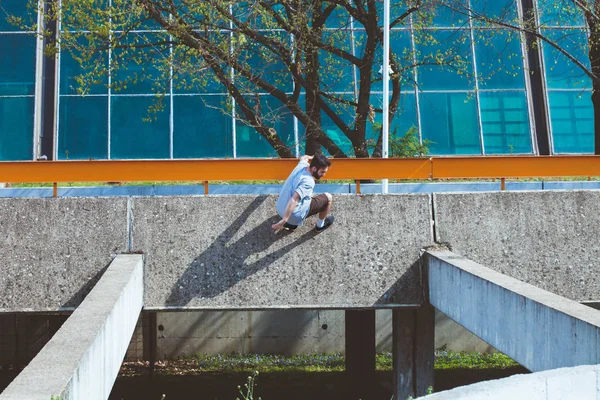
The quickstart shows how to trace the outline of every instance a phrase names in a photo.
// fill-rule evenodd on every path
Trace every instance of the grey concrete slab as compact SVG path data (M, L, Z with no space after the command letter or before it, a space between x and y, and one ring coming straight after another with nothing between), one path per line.
M120 255L115 258L98 283L81 304L40 352L0 395L0 400L49 400L54 395L62 400L97 399L107 399L118 373L143 305L143 263L141 255Z
M0 250L3 255L0 273L0 312L23 311L54 311L77 306L91 289L115 255L127 251L127 199L99 198L74 199L64 198L48 199L0 199Z
M428 251L426 255L429 283L429 298L432 305L499 350L512 358L531 371L537 371L581 365L600 364L600 312L589 307L509 277L449 251Z
M295 232L273 233L270 226L278 220L275 211L275 196L228 196L149 198L133 198L133 249L146 253L146 307L150 309L179 308L206 309L299 308L349 308L421 305L419 250L431 243L430 198L426 195L359 196L340 195L334 197L333 212L336 216L335 226L317 235L313 228L315 217Z
M434 194L434 204L437 242L447 242L454 251L502 273L546 290L577 301L599 300L600 296L600 243L597 236L600 223L600 191L542 191L538 192L515 192Z

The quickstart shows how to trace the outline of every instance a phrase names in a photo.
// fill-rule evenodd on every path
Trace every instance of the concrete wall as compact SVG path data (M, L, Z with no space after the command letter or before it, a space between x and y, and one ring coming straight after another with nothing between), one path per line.
M0 400L47 400L56 395L62 400L89 399L104 399L108 398L117 375L143 305L143 264L141 255L120 255L113 261L96 286L48 343L0 396Z
M584 191L508 192L447 194L434 194L434 202L436 233L436 241L448 243L453 251L504 274L551 292L580 302L600 299L600 242L597 237L600 224L600 190Z
M600 364L600 311L546 291L497 272L449 251L428 251L426 255L429 281L429 295L431 304L472 332L531 371L537 371L581 365Z
M89 198L79 199L55 198L51 199L0 199L0 250L3 256L0 277L0 312L23 311L52 311L76 307L97 281L114 256L127 251L127 198Z
M582 366L570 368L564 368L524 375L515 375L507 378L483 382L454 389L422 397L419 399L436 400L502 400L510 399L515 400L600 400L600 366L594 365L592 366Z

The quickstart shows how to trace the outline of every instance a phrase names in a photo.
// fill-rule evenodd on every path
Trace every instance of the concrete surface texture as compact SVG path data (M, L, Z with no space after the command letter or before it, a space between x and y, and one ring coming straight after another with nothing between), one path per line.
M207 311L157 312L157 356L162 359L169 359L201 353L206 354L215 354L236 352L266 354L274 353L291 355L296 354L344 352L345 337L344 326L344 310L278 310L274 311ZM435 347L455 351L466 351L491 352L495 349L437 310L435 316ZM378 351L392 351L392 310L376 310L376 345Z
M418 398L425 400L505 400L596 400L600 399L600 366L596 365L557 369L524 375L516 375L506 378L483 382L433 394Z
M77 306L98 280L115 255L127 251L127 199L109 198L92 198L78 199L57 198L53 199L0 199L0 231L4 233L0 239L0 249L3 255L3 264L0 276L0 312L21 311L53 311Z
M318 235L314 230L315 216L294 232L272 233L271 225L280 219L275 212L275 196L244 196L172 197L134 198L133 203L133 250L143 251L145 255L146 309L184 308L196 309L311 308L355 308L400 305L414 306L422 303L419 250L432 242L430 200L429 195L356 196L335 195L332 212L336 217L335 225Z
M430 251L425 254L428 272L430 304L531 371L537 371L582 365L600 364L600 311L538 288L492 270L449 251Z
M141 255L121 255L116 257L95 287L49 342L0 396L0 400L49 400L53 395L63 400L88 399L107 399L117 375L143 305L143 263Z
M578 301L598 300L600 296L600 245L597 234L600 223L600 190L582 191L500 192L488 193L434 194L434 202L436 233L436 241L448 243L453 251L502 273L551 292Z

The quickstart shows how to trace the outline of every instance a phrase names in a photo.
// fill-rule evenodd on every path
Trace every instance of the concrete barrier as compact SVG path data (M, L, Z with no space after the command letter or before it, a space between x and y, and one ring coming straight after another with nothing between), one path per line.
M428 274L430 304L531 371L539 371L558 368L600 363L600 311L548 292L502 274L448 251L428 251L426 255Z
M543 191L539 192L511 192L434 194L434 200L436 241L448 243L453 251L504 274L551 292L578 301L598 300L600 296L600 242L597 237L598 227L600 223L600 191Z
M127 251L128 234L127 213L127 199L109 198L92 198L78 199L57 198L53 199L0 199L0 250L3 254L0 278L0 312L23 311L54 311L64 309L72 309L78 305L95 284L114 256Z
M335 196L333 208L337 223L331 228L318 235L313 228L316 216L294 232L273 233L270 226L279 219L275 212L275 196L227 196L148 198L133 198L133 249L144 252L146 273L146 309L211 309L362 308L400 306L419 306L422 302L419 250L432 241L430 199L428 195L348 196Z
M506 378L470 385L418 398L425 400L503 400L509 399L514 400L553 400L557 399L568 400L600 400L600 366L594 365L564 368L524 375L517 375Z
M0 396L0 400L48 400L53 396L57 396L62 400L89 399L107 399L117 375L143 305L143 263L141 255L120 255L115 258L96 286L48 343Z

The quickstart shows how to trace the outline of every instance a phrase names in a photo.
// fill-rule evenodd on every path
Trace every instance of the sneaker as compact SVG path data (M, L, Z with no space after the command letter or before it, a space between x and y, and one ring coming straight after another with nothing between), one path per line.
M317 227L315 227L315 229L317 232L321 232L328 228L328 227L332 225L335 219L334 216L330 215L331 216L326 217L324 223L324 224L321 228Z
M293 225L291 224L285 223L283 227L286 230L292 232L297 228L297 225Z

